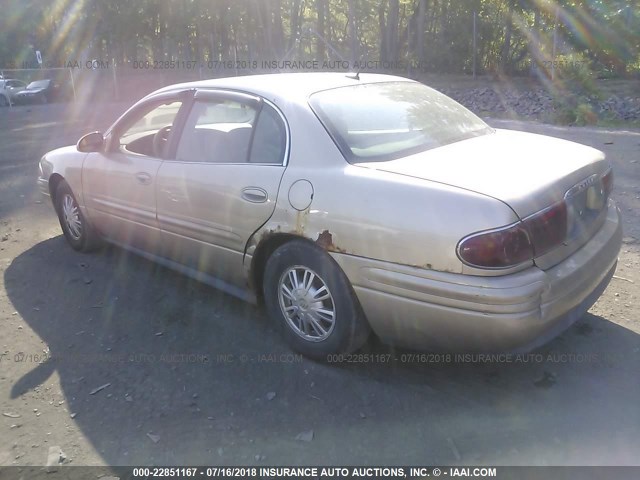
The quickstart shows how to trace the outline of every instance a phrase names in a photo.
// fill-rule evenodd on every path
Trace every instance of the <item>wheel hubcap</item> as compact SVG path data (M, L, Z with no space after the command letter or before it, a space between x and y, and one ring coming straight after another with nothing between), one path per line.
M69 233L75 240L79 240L82 234L82 223L80 217L79 210L72 196L68 194L65 194L62 203L62 208L64 220L68 228Z
M332 332L335 325L335 305L331 293L322 278L309 268L301 266L295 266L286 270L281 276L279 284L279 301L282 312L288 324L296 334L308 341L319 342L325 340Z

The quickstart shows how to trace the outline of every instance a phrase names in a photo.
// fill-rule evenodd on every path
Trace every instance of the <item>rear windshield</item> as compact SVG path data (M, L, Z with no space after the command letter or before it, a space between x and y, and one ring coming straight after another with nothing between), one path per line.
M311 96L310 105L349 162L386 161L421 152L473 137L487 134L493 131L488 125L471 112L450 98L420 83L399 81L395 82L356 85L318 92Z
M49 85L49 80L41 80L39 81L35 81L30 83L27 88L30 89L41 88L45 88Z

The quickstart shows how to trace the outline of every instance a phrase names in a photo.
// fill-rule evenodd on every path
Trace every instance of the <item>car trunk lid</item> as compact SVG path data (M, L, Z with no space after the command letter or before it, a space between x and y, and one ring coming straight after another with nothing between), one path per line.
M586 242L599 228L604 220L606 189L602 182L602 178L609 168L603 153L593 148L560 139L533 134L506 130L496 130L495 133L459 142L399 159L383 162L362 162L359 166L410 176L454 186L486 195L504 202L523 220L552 206L562 202L566 203L568 217L567 237L561 248L539 255L537 262L543 269L558 263Z

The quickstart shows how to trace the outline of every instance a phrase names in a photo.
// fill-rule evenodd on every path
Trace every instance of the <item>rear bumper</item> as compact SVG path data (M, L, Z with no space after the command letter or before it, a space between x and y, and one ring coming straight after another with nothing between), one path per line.
M605 223L589 242L561 263L546 271L534 267L518 273L499 277L483 277L432 271L340 254L333 255L351 281L371 326L378 336L390 343L421 349L468 352L501 352L528 351L544 343L560 333L583 315L600 296L608 284L615 270L622 237L622 230L619 212L614 203L610 202Z

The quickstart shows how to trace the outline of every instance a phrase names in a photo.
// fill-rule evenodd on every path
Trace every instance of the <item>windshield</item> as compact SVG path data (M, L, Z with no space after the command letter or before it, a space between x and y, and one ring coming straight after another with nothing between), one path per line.
M41 80L39 81L35 81L30 83L27 88L30 89L43 88L47 88L49 83L49 80Z
M323 91L312 95L309 103L333 138L347 160L351 162L368 161L387 161L492 132L491 128L474 114L450 98L420 83L399 81L386 83L364 84Z

